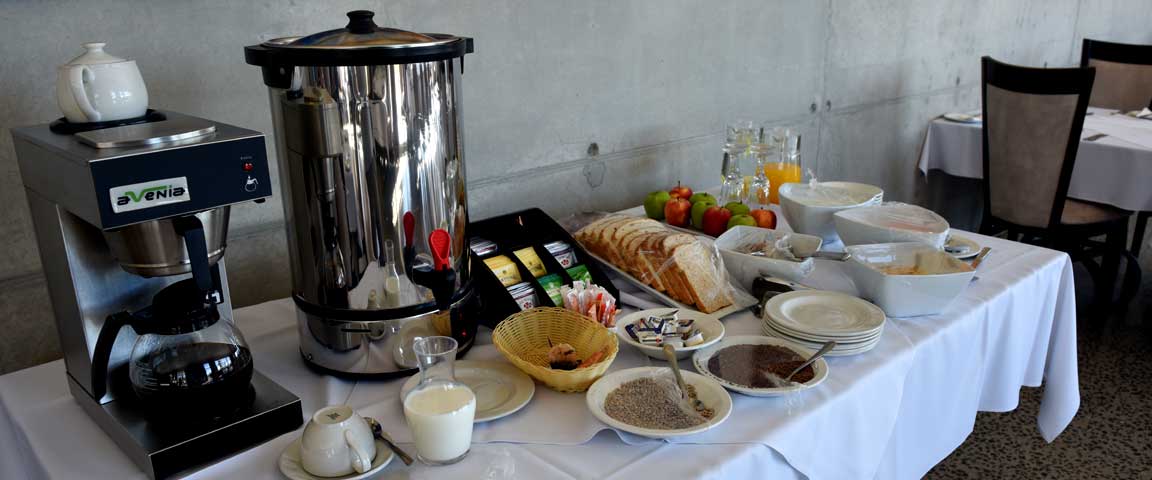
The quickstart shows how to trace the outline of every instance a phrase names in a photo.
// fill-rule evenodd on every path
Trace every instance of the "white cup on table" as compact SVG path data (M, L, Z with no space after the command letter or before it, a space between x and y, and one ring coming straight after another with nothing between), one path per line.
M317 476L328 477L340 476L368 471L376 454L375 438L367 421L347 405L325 407L317 411L304 429L301 440L301 463L305 471Z

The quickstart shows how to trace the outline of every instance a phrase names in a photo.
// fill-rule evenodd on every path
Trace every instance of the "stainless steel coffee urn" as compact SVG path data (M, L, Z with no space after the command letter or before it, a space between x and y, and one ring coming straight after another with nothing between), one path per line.
M247 63L261 67L268 88L276 135L302 357L320 371L336 374L386 376L412 373L417 364L410 348L413 339L422 335L453 335L464 351L471 346L476 329L476 304L470 274L460 86L464 55L473 51L472 39L450 35L412 32L376 26L370 11L352 11L346 27L305 36L280 38L244 48Z

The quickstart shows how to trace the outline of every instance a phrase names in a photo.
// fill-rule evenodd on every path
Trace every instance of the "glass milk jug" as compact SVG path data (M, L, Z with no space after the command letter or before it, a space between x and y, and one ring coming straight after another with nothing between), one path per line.
M444 336L418 337L413 343L413 350L419 363L420 382L404 399L404 413L416 445L417 457L424 463L430 465L445 465L458 462L466 456L470 448L477 399L469 387L455 379L454 364L458 346L455 338Z

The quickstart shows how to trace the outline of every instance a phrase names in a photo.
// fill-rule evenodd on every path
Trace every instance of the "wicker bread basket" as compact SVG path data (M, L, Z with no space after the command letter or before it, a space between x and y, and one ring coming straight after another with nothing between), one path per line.
M548 387L561 392L572 393L583 392L606 372L618 353L618 340L614 333L595 321L572 311L551 307L544 307L527 310L511 315L500 323L493 332L493 342L501 353L519 369ZM575 349L577 357L583 360L593 354L606 348L606 353L600 361L590 366L571 370L558 370L550 368L547 355L551 347L549 341L553 344L567 343Z

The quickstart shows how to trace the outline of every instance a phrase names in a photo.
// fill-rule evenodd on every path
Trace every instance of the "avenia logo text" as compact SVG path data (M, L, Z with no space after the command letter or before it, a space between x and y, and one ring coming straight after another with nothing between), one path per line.
M191 194L186 177L176 177L114 187L109 190L109 199L114 212L119 213L164 205L190 201Z
M125 206L132 202L153 201L163 199L177 199L183 196L187 193L185 188L181 186L165 185L161 185L143 189L138 191L128 191L116 199L116 204L120 206Z

